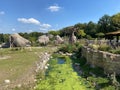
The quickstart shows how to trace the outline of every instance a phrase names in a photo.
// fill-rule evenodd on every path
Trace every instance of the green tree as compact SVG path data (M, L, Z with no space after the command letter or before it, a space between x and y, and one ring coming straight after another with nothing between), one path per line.
M83 31L85 30L78 30L77 36L79 37L77 38L81 38L85 36L87 34Z
M112 18L112 28L114 31L119 30L120 30L120 13L113 15Z
M100 32L95 35L99 38L103 38L105 34L101 32Z
M4 42L9 42L9 38L10 34L4 34Z
M4 41L4 34L2 32L0 35L0 43L3 43Z
M78 28L78 30L83 29L84 30L85 29L87 24L85 23L78 23L73 26L76 28Z
M111 27L111 17L109 15L105 15L101 17L98 22L98 32L101 32L106 33L111 31L112 30Z
M52 31L54 30L50 31L49 30L48 34L51 34L55 36L58 35L60 35L60 32L58 31Z
M97 31L97 24L91 21L87 23L89 24L86 25L85 32L86 34L92 36L93 37L97 37L95 35Z
M68 26L70 27L66 27L60 30L60 36L62 37L66 36L70 36L73 29L70 29L74 26Z

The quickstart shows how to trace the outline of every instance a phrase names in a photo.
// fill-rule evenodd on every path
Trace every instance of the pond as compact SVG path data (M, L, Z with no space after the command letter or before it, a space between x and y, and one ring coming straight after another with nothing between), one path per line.
M57 58L57 63L60 64L64 64L65 63L65 59L63 58Z

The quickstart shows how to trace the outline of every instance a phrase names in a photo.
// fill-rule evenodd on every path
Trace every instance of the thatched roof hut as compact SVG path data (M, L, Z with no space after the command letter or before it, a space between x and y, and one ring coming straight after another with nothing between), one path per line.
M28 40L24 38L17 33L10 35L9 39L10 45L10 47L23 47L30 46L31 42Z
M116 36L116 40L117 38L116 42L120 41L119 40L120 32L120 30L117 30L117 31L106 33L106 38L111 40L110 41L110 43L113 38L113 36Z
M120 30L117 31L106 33L106 35L111 35L115 36L116 35L120 35Z

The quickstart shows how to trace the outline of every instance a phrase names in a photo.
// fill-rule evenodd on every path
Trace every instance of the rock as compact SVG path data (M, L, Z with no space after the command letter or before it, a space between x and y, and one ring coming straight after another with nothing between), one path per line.
M6 83L7 84L11 83L10 82L10 80L7 79L3 81Z
M23 85L20 84L18 84L17 87L19 88Z
M46 65L49 66L49 64Z
M58 35L56 36L55 37L55 44L61 44L65 41Z
M28 40L24 38L17 33L15 34L10 35L9 39L10 45L10 47L25 47L29 45L30 47L31 43L29 40Z
M49 40L49 37L45 35L43 35L38 38L38 42L41 44L45 44L44 45L48 44Z
M47 65L46 67L45 65L45 69L48 69Z
M76 63L74 64L79 66L81 64L78 63Z
M71 53L66 53L67 56L71 56L73 54Z
M76 43L77 39L75 35L74 34L74 30L69 38L69 43L72 44Z
M34 79L34 82L38 81L36 80L38 79Z

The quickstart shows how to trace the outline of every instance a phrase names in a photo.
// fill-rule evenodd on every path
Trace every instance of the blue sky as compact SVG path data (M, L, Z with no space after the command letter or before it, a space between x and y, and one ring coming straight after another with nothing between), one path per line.
M64 27L73 25L77 23L82 23L91 21L96 22L105 14L112 15L120 12L120 1L118 0L0 0L0 33L7 33L26 32L30 32L35 31L42 32L46 32L50 30L58 30Z

